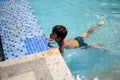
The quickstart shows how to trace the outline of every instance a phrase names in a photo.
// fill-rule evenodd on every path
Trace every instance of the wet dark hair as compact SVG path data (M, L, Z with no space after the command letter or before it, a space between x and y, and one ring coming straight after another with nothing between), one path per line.
M65 38L67 34L67 30L65 26L61 25L57 25L53 27L52 31L56 33L58 38L59 36L61 39L61 41Z

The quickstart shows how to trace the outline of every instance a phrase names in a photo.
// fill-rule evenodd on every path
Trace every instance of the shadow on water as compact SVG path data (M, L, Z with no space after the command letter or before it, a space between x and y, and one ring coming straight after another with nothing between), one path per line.
M1 34L0 37L0 61L4 61L5 59L3 49L2 45Z

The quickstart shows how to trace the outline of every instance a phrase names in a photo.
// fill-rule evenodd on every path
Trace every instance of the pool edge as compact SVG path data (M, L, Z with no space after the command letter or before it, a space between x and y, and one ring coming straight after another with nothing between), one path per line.
M26 73L27 71L28 75L27 77L31 77L29 75L33 73L35 74L31 76L35 77L37 72L37 77L38 76L40 76L44 74L45 78L44 77L40 79L47 80L48 80L52 78L52 80L74 80L74 79L71 73L64 60L60 54L58 49L56 48L51 48L53 49L49 49L49 50L38 53L33 54L19 58L5 61L1 62L0 63L0 73L3 73L1 74L0 75L1 76L2 76L1 78L0 76L1 80L8 79L6 80L10 80L11 77L12 79L12 80L16 79L14 80L20 80L22 76L19 76L18 75L22 75L21 74L20 72L23 71L22 74L27 74ZM31 65L33 63L35 64L33 68L38 68L38 70L36 73L35 71L31 71L33 70L31 66L31 70L29 71L23 70L23 68L20 68L23 67L22 64L27 64L27 66L25 66L25 68L28 69L30 68L26 68L27 67ZM8 72L10 71L7 71L3 70L7 67L11 66L17 66L12 68L16 68L12 70L10 74ZM20 69L19 72L18 71L17 74L14 74L13 72L17 72L15 71L14 71L19 64L22 66L18 69ZM34 60L36 60L40 61L40 64L36 63L36 61ZM28 65L28 62L32 61L33 61L30 65L30 63ZM37 78L36 78L35 80L41 80ZM40 68L36 66L41 66ZM43 72L46 70L48 72ZM47 70L44 68L48 68ZM41 74L40 72L41 70L42 72ZM41 59L41 62L40 60L38 59ZM12 74L12 76L9 75ZM16 78L16 75L18 76ZM20 77L19 78L19 79L17 78ZM32 78L31 80L33 80ZM31 73L28 73L29 72ZM39 72L39 75L38 74Z

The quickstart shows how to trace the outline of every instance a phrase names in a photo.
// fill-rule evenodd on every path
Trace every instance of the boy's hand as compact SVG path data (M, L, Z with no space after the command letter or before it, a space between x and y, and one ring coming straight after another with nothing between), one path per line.
M45 39L47 40L51 39L47 36L45 36Z

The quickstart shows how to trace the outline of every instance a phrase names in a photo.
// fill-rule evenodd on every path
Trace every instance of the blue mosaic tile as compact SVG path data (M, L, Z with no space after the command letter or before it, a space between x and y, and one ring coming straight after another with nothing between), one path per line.
M47 50L50 48L47 46L47 42L44 37L45 37L40 25L38 23L37 19L33 13L33 12L29 4L26 0L0 0L0 31L3 47L3 49L6 61L7 60L17 58L28 55L43 51Z
M4 2L9 1L11 0L0 0L0 2Z

